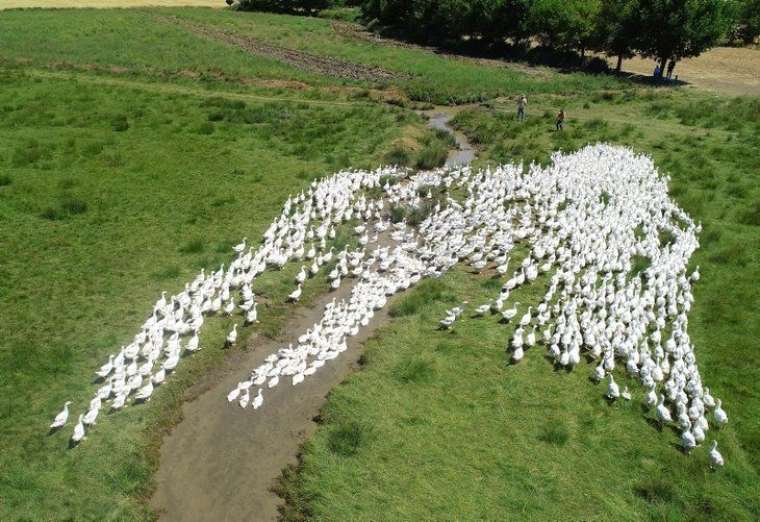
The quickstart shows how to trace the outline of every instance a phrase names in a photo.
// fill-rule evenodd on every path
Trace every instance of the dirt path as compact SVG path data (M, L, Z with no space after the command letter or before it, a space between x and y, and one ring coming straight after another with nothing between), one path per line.
M388 320L387 307L376 313L370 324L348 341L348 350L327 364L316 374L295 387L286 382L266 392L264 405L258 410L242 410L236 403L228 404L226 394L240 382L247 379L252 368L264 362L264 358L303 333L321 318L325 304L335 298L339 300L350 295L351 285L344 284L339 290L325 294L309 308L297 307L285 327L285 340L277 342L261 338L249 340L248 352L239 352L229 358L222 369L208 376L188 394L201 394L183 406L183 420L163 441L159 471L156 476L157 489L151 503L164 521L261 521L276 520L281 499L270 490L284 467L296 463L300 446L318 427L314 421L329 391L356 369L362 343Z
M209 375L187 392L187 397L197 397L182 406L183 419L163 441L158 472L156 476L156 490L150 504L164 522L278 520L278 507L283 500L270 490L286 466L297 463L297 456L301 446L317 428L314 418L318 415L330 390L357 369L363 343L388 321L390 303L376 313L369 324L348 340L348 350L328 363L313 376L294 387L285 382L265 394L264 404L259 410L245 409L227 402L227 393L250 375L251 369L263 363L266 357L297 338L321 318L324 307L330 300L348 298L353 285L344 284L337 291L324 294L309 307L296 307L284 328L284 338L276 341L253 336L248 340L248 350L237 352L227 358L223 367ZM463 136L456 136L459 147L468 153L459 157L460 150L451 151L456 164L467 164L474 156L474 150ZM433 112L428 126L455 133L447 124L453 115L444 111Z

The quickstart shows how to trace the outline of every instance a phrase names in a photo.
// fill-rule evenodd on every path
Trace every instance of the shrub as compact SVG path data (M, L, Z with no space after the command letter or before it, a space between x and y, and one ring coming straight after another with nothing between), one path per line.
M5 175L0 175L0 187L11 185L12 181L11 176L3 174Z

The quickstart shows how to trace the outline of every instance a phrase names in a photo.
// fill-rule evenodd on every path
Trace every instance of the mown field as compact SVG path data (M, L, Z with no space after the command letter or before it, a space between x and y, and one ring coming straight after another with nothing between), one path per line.
M571 150L593 140L615 141L651 153L672 179L673 196L706 227L695 261L703 269L690 324L705 381L724 402L732 422L717 435L728 466L710 474L702 449L687 459L671 446L678 440L669 430L659 434L646 423L636 401L607 407L582 366L573 374L557 374L535 349L519 367L507 367L503 346L510 331L490 320L467 320L452 334L432 331L443 310L463 298L474 302L494 292L494 281L459 273L421 286L368 348L365 368L332 393L320 431L305 447L303 468L282 487L292 501L288 515L335 519L487 518L584 519L757 519L760 430L756 346L760 236L757 150L760 143L760 102L756 99L715 99L697 93L647 89L610 77L510 68L375 43L335 28L329 20L199 9L123 10L7 11L0 15L0 465L0 520L140 520L154 517L145 507L162 430L177 420L178 405L188 384L219 362L225 321L216 321L203 340L205 347L155 394L150 404L102 419L82 448L66 449L67 431L49 436L46 427L66 399L81 405L91 393L90 378L107 354L130 339L162 290L176 291L202 267L213 268L230 259L230 246L244 236L258 238L287 196L317 177L348 166L366 167L397 159L426 166L439 160L442 139L424 131L422 119L409 110L429 103L486 102L461 113L455 122L482 148L481 161L545 160L550 150ZM216 28L288 48L394 72L392 80L355 80L301 69L192 32L188 24ZM257 293L280 300L291 287L288 273L265 277ZM511 96L524 92L530 96L529 120L524 126L513 122ZM261 333L277 335L285 309L273 306L262 312ZM571 117L566 133L552 134L552 115L562 105ZM538 297L537 283L519 301Z

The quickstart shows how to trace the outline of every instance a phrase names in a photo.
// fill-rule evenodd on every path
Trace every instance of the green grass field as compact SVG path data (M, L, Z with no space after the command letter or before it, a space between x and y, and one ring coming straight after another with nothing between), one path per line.
M694 262L703 269L690 322L704 380L723 401L732 421L717 435L727 468L711 474L702 448L687 459L673 447L678 436L649 427L636 401L607 406L584 364L571 374L555 373L537 348L518 366L509 368L503 348L510 331L490 320L465 320L452 334L433 331L442 311L461 299L484 300L498 288L490 279L457 272L415 290L368 346L364 368L331 394L320 429L304 449L302 468L289 471L281 489L290 501L286 516L325 519L560 519L751 520L760 518L760 396L757 383L758 293L760 238L760 100L717 98L690 91L642 88L612 77L521 70L443 57L427 51L376 44L335 31L330 20L200 9L5 11L0 16L0 492L0 520L143 520L155 517L146 507L162 431L176 421L185 388L222 359L223 319L204 332L205 349L187 362L147 406L103 417L84 448L66 450L68 430L48 437L47 426L67 398L81 404L90 396L92 373L115 348L129 340L162 290L177 291L202 267L213 268L230 259L230 246L244 236L259 237L286 197L313 179L345 167L367 167L391 160L426 166L439 162L445 139L423 130L423 120L408 109L427 103L485 101L461 112L454 122L482 149L478 162L545 161L553 149L572 150L592 141L612 141L649 153L672 178L671 193L705 227ZM195 35L166 17L219 28L281 46L395 71L400 78L384 82L356 81L305 71ZM256 293L282 300L291 287L288 271L264 277ZM276 336L287 309L274 305L262 312L262 333ZM506 96L529 93L529 122L518 126ZM553 113L565 106L570 118L565 133L552 133ZM512 299L539 299L541 280ZM325 287L308 287L306 300ZM392 97L394 105L375 101Z
M635 400L607 406L604 386L589 383L592 366L582 363L573 373L555 372L539 347L517 366L509 366L504 347L514 326L504 327L491 319L464 319L452 333L434 329L447 308L465 299L476 305L491 299L499 285L489 278L458 272L420 286L406 301L402 315L368 344L363 370L331 394L319 433L307 444L299 473L287 472L282 491L292 500L288 519L372 520L382 518L403 520L460 518L493 520L513 517L534 520L756 520L760 515L760 498L756 490L760 465L760 404L756 380L759 358L756 348L760 328L756 282L760 276L760 191L757 186L760 158L750 152L760 147L760 100L690 100L685 96L631 92L624 95L532 99L533 114L525 124L516 123L511 102L462 112L454 122L483 148L480 165L512 161L547 161L551 150L572 151L589 142L604 141L625 144L652 155L672 177L671 190L678 201L704 224L700 248L692 262L702 268L690 324L705 382L731 406L731 426L709 436L717 439L728 462L726 469L711 473L704 449L686 457L677 448L679 434L670 430L656 431L639 405L643 395L635 381L628 380ZM510 297L510 302L538 303L545 290L540 280ZM564 105L571 119L563 133L553 132L554 108Z

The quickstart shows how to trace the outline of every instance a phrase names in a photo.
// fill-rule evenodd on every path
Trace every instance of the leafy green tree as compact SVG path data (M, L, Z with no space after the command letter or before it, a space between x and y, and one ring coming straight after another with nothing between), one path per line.
M637 38L634 46L645 56L651 57L659 62L661 71L664 71L668 60L676 60L696 56L715 45L725 33L730 23L728 4L725 0L638 0Z
M601 0L535 0L530 7L528 15L528 25L534 34L540 38L546 45L559 49L580 51L582 60L587 49L594 47L595 40L598 36L596 29L597 18L601 7Z
M638 34L637 20L638 0L602 0L599 13L597 17L596 36L597 49L617 58L616 71L621 72L623 59L630 58L635 55L634 45Z
M744 0L740 7L738 19L739 25L739 35L745 43L749 44L755 41L760 35L760 0Z
M329 0L240 0L240 9L245 10L261 10L281 12L291 12L311 14L319 10L329 7L333 3Z

